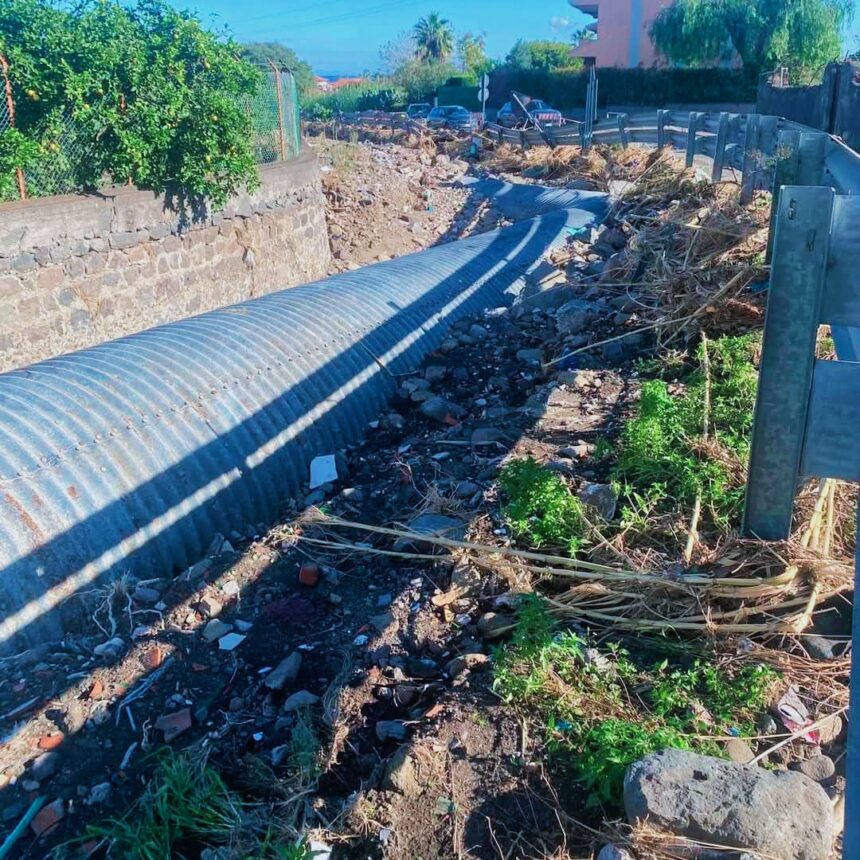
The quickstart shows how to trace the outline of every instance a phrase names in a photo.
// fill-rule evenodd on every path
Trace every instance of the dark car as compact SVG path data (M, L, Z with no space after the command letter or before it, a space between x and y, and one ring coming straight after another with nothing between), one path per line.
M432 110L432 105L428 103L416 103L408 105L406 113L410 119L426 119Z
M538 99L533 99L524 103L528 111L541 126L560 126L564 123L561 112L548 105L543 101ZM497 121L499 125L510 128L523 127L531 123L525 112L518 104L515 108L512 102L507 102L498 112Z
M469 131L473 130L474 126L472 115L467 109L461 106L442 106L432 109L427 118L427 123L431 128Z

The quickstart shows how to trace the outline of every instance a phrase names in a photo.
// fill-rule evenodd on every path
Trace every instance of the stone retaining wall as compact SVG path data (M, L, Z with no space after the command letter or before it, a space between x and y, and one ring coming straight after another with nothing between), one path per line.
M113 189L98 195L55 197L0 205L0 372L232 303L324 277L329 270L330 254L318 162L308 150L296 160L262 167L260 189L231 200L222 212L179 213L166 204L163 197L129 188Z

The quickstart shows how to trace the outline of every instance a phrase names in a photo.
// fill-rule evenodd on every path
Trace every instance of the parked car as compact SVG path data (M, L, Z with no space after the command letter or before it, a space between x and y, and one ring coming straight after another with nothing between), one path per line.
M538 99L533 99L524 103L528 110L541 126L560 126L564 123L561 112L548 105L543 101ZM506 102L498 112L497 121L499 125L510 128L523 127L530 124L530 120L518 104L515 111L513 102Z
M431 104L427 103L416 103L408 105L406 113L410 119L426 119L433 109Z
M441 106L433 109L427 117L428 127L440 129L445 128L455 130L473 131L474 125L472 115L467 109L461 106Z

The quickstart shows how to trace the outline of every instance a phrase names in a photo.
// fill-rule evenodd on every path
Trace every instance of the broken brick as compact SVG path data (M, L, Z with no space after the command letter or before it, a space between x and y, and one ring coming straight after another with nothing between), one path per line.
M54 830L65 815L64 804L62 799L57 799L40 810L30 824L32 830L37 837L43 836Z
M165 742L169 743L179 735L191 727L192 723L192 717L190 708L185 708L174 713L165 714L158 718L155 724L155 728L163 732Z
M45 750L52 750L59 746L64 741L64 734L59 732L42 736L38 741L38 748Z

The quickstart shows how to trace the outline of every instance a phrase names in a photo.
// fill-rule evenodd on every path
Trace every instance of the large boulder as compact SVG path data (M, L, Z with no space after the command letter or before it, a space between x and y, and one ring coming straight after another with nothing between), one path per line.
M831 850L834 830L831 804L824 790L812 780L798 772L771 772L752 765L742 765L681 750L664 750L645 757L630 766L625 777L624 804L629 822L645 821L678 835L710 843L754 851L785 860L826 860Z

